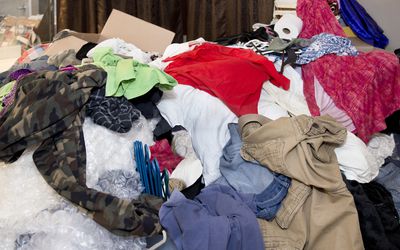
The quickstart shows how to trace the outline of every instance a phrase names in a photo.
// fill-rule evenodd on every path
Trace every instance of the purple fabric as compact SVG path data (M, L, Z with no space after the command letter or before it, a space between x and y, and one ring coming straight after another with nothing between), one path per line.
M10 79L13 80L18 80L19 78L24 76L28 74L34 72L29 69L23 68L24 69L19 69L9 74Z

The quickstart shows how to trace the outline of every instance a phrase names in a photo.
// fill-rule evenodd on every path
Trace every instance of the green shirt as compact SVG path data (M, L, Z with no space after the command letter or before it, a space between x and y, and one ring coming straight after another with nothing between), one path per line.
M106 96L124 96L128 99L136 98L145 94L155 86L159 87L162 90L170 90L177 85L177 81L173 77L158 69L150 67L149 65L140 63L138 61L131 59L125 59L114 54L111 48L97 48L93 55L94 64L103 68L107 73Z

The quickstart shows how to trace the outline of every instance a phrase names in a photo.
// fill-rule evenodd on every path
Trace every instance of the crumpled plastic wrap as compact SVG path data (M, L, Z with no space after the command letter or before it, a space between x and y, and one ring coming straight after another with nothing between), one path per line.
M145 239L134 237L118 237L100 226L78 209L55 192L44 180L37 169L32 159L33 147L24 153L17 161L11 164L0 163L0 249L80 249L145 249ZM128 133L120 134L106 129L93 123L88 117L85 121L83 127L87 157L87 186L96 188L100 176L107 176L111 173L120 170L129 176L129 192L114 195L126 197L137 197L142 189L135 167L133 156L133 140L140 140L149 145L153 143L152 130L156 124L141 117ZM111 181L105 189L116 190L118 185L125 185L120 181Z
M134 160L133 143L136 139L148 144L153 144L153 135L152 133L153 125L141 116L133 125L132 129L126 133L118 133L93 123L91 119L86 118L83 127L86 149L87 163L86 170L87 176L86 180L87 186L92 188L97 184L99 177L107 171L105 170L123 170L130 171L135 170L136 166Z
M120 237L112 234L105 229L98 225L91 219L79 212L77 208L69 204L65 204L65 206L52 210L44 210L28 221L21 222L14 225L14 227L26 232L18 237L15 242L15 248L20 250L25 249L39 249L41 250L54 249L141 249L145 248L146 244L144 239L132 237Z
M100 191L111 194L122 199L129 199L129 200L138 198L138 197L142 190L142 187L140 183L140 177L138 173L133 171L115 170L105 172L99 179L98 182L94 188Z

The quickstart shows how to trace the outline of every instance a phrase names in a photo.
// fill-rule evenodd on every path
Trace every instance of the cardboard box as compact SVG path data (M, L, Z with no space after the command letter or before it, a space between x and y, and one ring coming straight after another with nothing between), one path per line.
M175 35L175 33L125 13L117 10L113 9L104 27L100 34L86 33L71 32L71 36L55 41L46 51L46 55L53 55L68 49L75 49L77 52L86 42L93 42L97 43L110 38L119 38L129 43L133 44L144 51L153 52L158 52L162 54L167 46L171 43Z

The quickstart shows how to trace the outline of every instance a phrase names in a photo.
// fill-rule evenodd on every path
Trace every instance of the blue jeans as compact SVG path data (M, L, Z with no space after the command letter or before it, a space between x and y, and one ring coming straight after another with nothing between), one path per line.
M274 174L275 176L272 182L264 191L260 193L255 195L255 201L257 209L256 216L267 220L272 220L275 216L279 209L283 200L286 196L288 192L288 189L291 183L291 179L283 175L278 174Z

